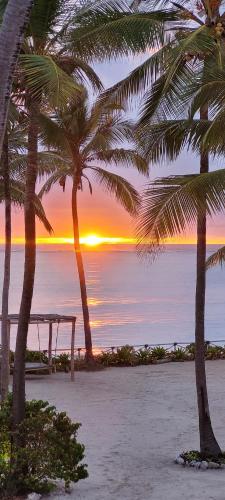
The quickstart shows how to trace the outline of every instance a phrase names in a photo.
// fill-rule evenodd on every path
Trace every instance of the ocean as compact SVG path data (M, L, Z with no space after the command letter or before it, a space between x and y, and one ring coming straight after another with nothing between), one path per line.
M142 259L133 251L110 250L110 251L85 251L84 256L93 340L93 345L97 348L127 344L133 345L181 342L191 342L194 338L194 300L195 296L196 254L195 245L170 245L153 263ZM84 346L84 341L78 281L73 252L70 248L55 246L38 247L36 275L32 313L53 313L77 316L76 337L76 346ZM207 272L206 321L206 339L211 340L225 340L225 271L219 267ZM24 256L22 247L13 247L12 260L10 304L10 313L18 313L22 288L23 266ZM61 324L58 333L57 348L65 349L70 346L70 326ZM28 338L28 348L38 349L38 330L36 326L31 325ZM47 349L48 331L46 325L40 325L39 334L41 349ZM13 349L15 344L16 327L13 325L11 332L11 345ZM3 246L0 250L1 287L2 286ZM208 254L218 248L211 245L208 248ZM55 348L57 330L55 326L53 344Z

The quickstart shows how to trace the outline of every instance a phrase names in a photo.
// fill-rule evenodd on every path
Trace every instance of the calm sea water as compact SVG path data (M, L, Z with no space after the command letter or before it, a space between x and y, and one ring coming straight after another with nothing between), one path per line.
M125 344L168 343L176 341L188 342L193 340L194 332L195 255L195 246L171 246L152 264L142 260L132 251L120 251L88 252L84 253L92 330L94 346L108 346ZM74 314L78 317L76 333L76 346L84 346L82 319L77 274L74 267L74 256L71 250L64 250L60 247L45 247L38 250L35 286L32 313L43 313ZM208 272L207 279L206 338L215 340L225 339L225 271L218 268ZM22 281L24 255L21 248L15 247L12 258L12 272L10 306L10 313L17 313L19 309ZM60 326L58 338L58 348L70 347L70 333L68 325ZM38 344L37 328L32 326L30 330L28 343L30 348L37 348ZM48 331L43 324L40 328L41 348L47 348ZM3 249L0 247L0 268L2 274L3 262ZM14 347L16 329L12 327L11 343ZM208 253L212 252L216 247L209 246Z

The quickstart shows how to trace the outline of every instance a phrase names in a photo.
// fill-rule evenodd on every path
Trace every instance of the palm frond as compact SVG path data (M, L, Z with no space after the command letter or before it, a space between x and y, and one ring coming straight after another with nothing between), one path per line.
M20 57L20 65L24 72L26 84L34 98L39 99L44 95L46 95L51 105L55 107L62 107L72 100L77 101L82 92L81 86L76 83L73 78L66 73L58 66L56 61L50 55L26 54L22 54Z
M224 246L220 248L209 257L206 262L206 268L207 270L218 265L223 266L225 262L225 246Z
M139 128L139 132L140 144L145 156L147 157L149 161L156 163L160 163L165 160L174 161L184 148L199 152L202 146L206 134L212 122L205 120L180 119L178 120L170 120L154 122Z
M24 207L25 197L25 183L19 181L11 178L10 183L10 191L11 201L14 205L18 205L20 207ZM43 224L46 230L51 234L53 231L52 227L47 218L42 204L40 200L36 194L34 200L34 206L36 215ZM0 203L4 201L5 197L4 183L0 180Z
M127 180L120 176L113 173L107 171L98 167L92 167L95 173L95 177L98 183L104 187L109 193L115 196L115 197L128 212L132 215L136 214L140 203L140 199L139 194L136 190Z
M75 28L70 34L71 37L70 48L73 52L86 60L100 60L109 59L124 55L142 53L148 48L160 46L163 42L164 37L163 24L168 21L175 18L174 12L169 11L153 12L142 12L132 13L129 8L127 3L118 2L110 5L105 2L97 2L94 8L90 8L86 13L79 16L75 16L74 22Z
M48 116L40 112L38 119L40 126L40 137L42 142L46 147L50 148L54 148L56 150L60 150L69 153L70 149L69 143L63 128L55 119Z
M41 200L44 194L50 193L49 192L53 186L54 185L60 182L60 180L73 175L73 173L70 168L69 168L65 166L60 168L59 168L50 176L42 187L38 195L38 196Z
M205 174L200 174L180 176L174 176L158 179L151 184L144 193L142 206L138 220L137 227L137 231L139 243L146 244L146 248L153 249L161 242L185 231L186 228L195 222L198 214L206 210L207 215L211 216L225 209L225 170L221 169Z
M137 169L137 171L147 176L149 172L148 163L136 150L119 148L116 148L112 150L108 149L104 151L101 151L95 155L93 159L96 159L104 162L106 165L111 163L117 166L132 167Z

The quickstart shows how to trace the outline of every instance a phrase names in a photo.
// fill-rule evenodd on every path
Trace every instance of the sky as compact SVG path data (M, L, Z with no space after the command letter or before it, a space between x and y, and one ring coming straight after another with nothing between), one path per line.
M79 201L80 234L84 238L91 235L109 238L123 238L128 244L134 237L135 233L133 220L119 204L100 187L94 183L92 196L87 189L79 193ZM51 241L43 226L37 221L37 235L39 243L72 241L71 194L71 186L68 181L65 192L58 186L54 187L52 191L43 198L44 207L48 218L54 230ZM110 86L127 75L135 67L141 62L140 58L134 58L96 65L95 69L102 80L105 88ZM176 162L159 165L150 165L150 179L167 175L193 173L198 171L198 160L190 153L184 152ZM221 215L208 222L208 243L225 243L225 217ZM113 170L128 179L140 191L146 187L148 180L133 170L118 167ZM13 238L15 242L23 242L24 233L23 212L18 208L13 210ZM196 242L195 233L195 226L184 235L172 242L179 243L192 243ZM1 219L0 234L0 242L4 242L4 212L2 206L0 212ZM139 104L135 99L136 107L132 111L133 116L137 115ZM216 163L212 163L212 168L217 168Z

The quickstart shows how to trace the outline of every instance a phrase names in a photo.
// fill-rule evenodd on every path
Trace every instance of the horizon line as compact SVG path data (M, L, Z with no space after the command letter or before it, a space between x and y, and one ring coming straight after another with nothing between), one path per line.
M138 242L135 238L121 237L106 237L98 236L95 234L88 234L90 235L80 237L80 244L84 246L91 247L97 247L106 245L106 246L110 245L114 246L119 245L126 245L130 246L134 245ZM67 236L69 237L36 237L36 245L70 245L72 246L74 242L73 237ZM183 239L180 238L176 239L169 239L163 243L169 245L196 245L196 239ZM220 245L225 245L225 239L212 239L207 239L207 244ZM24 238L17 237L12 239L12 245L24 245L25 243ZM0 245L4 245L5 243L4 238L0 238Z

